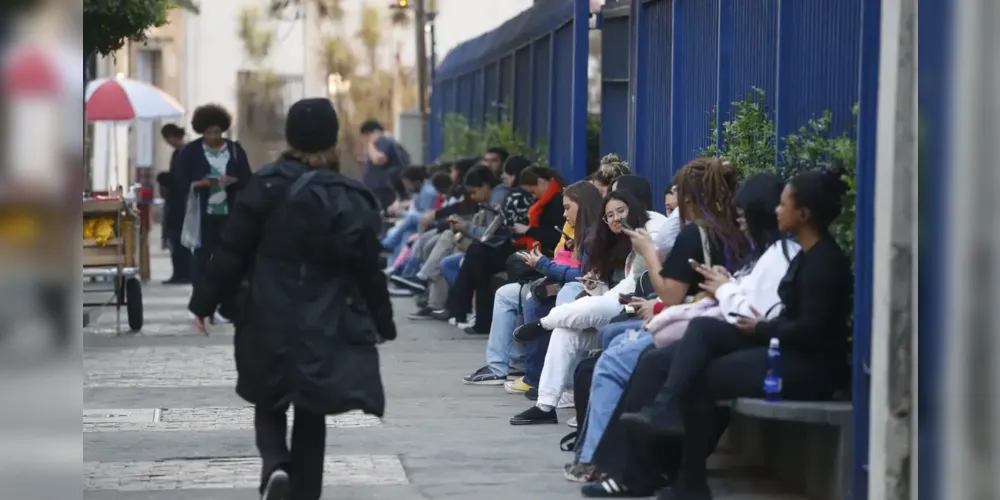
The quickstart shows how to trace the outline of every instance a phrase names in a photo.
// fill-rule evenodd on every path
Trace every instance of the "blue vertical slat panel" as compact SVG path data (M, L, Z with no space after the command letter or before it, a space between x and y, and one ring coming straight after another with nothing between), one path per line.
M795 132L810 119L828 110L833 114L833 133L854 129L854 118L851 111L858 98L857 78L859 65L860 47L861 0L781 0L779 15L779 27L777 99L777 126L778 138Z
M472 105L470 121L470 125L474 128L481 129L484 122L484 115L486 107L484 100L484 79L482 70L477 70L472 73Z
M512 109L508 106L512 106L513 96L514 70L514 63L512 54L502 58L499 63L499 87L498 96L497 119L501 122L512 119Z
M467 120L471 120L472 114L472 103L474 90L473 85L473 79L472 74L461 75L457 80L457 85L458 113L465 117Z
M485 65L484 74L484 113L485 121L496 121L498 116L498 111L500 102L498 101L500 87L499 72L499 65L495 62Z
M532 52L529 45L516 51L514 59L514 82L512 119L514 128L525 137L529 136L532 107L531 97L532 65Z
M552 80L553 84L551 89L552 107L552 113L550 125L549 161L551 166L567 177L572 177L572 139L573 117L573 94L570 89L574 75L573 53L574 54L573 25L571 21L556 29L552 36L553 41Z
M430 97L430 111L428 119L428 153L428 157L433 161L440 157L443 152L443 118L442 93L439 86L435 85Z
M627 11L617 7L614 13L606 8L602 28L602 39L601 76L602 80L601 101L601 142L600 146L601 156L614 153L624 158L628 155L629 135L629 59L623 56L630 52L630 17Z
M765 96L765 103L773 114L773 102L776 90L778 0L722 0L723 11L720 16L728 16L731 23L730 51L731 57L727 68L719 68L725 73L720 76L720 88L725 81L726 90L720 89L719 93L728 97L719 102L719 123L729 119L728 105L735 101L741 101L749 95L754 87L761 89Z
M441 87L442 91L443 104L443 108L445 116L458 112L457 105L456 79L448 79L442 83Z
M533 146L537 145L543 142L550 142L549 133L551 101L550 100L550 84L552 73L552 52L551 35L546 35L533 43L533 76L531 82L531 96L532 100L531 127L530 139Z
M673 33L673 70L674 84L672 90L672 155L671 170L679 169L707 145L711 131L717 99L718 67L718 1L676 0L674 4Z
M639 5L638 19L640 38L637 52L638 76L636 86L636 124L634 128L636 136L636 158L633 165L637 172L650 181L654 196L664 191L671 181L672 171L670 163L671 141L671 97L672 76L671 59L673 0L650 0Z

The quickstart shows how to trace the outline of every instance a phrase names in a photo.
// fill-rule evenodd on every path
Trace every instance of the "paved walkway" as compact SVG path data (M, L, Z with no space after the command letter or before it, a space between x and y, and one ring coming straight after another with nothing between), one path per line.
M140 334L116 336L114 309L106 309L84 332L84 382L83 443L85 499L209 500L254 499L258 459L253 443L251 409L233 392L232 328L218 325L207 339L196 333L185 310L190 288L159 286L170 266L165 254L155 253L153 259L154 281L144 287L146 325ZM388 413L384 421L356 413L328 418L325 499L440 499L553 500L579 498L578 485L564 481L560 468L571 456L558 450L558 439L570 430L565 426L511 427L506 420L531 404L523 397L504 394L502 388L464 386L460 377L483 364L485 339L470 337L442 323L416 323L404 318L413 307L410 300L398 299L396 310L400 339L384 348L382 366L388 400ZM756 482L725 477L715 479L716 498L724 500L781 499ZM572 412L561 411L560 420L567 421Z

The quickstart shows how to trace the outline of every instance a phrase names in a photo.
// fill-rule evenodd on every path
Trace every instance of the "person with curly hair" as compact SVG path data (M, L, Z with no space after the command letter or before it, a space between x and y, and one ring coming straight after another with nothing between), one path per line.
M623 161L618 155L612 153L607 155L601 159L600 166L596 172L590 176L588 180L600 190L603 196L606 196L612 185L621 177L632 174L627 162Z
M225 138L223 134L230 129L233 119L227 110L217 104L206 104L195 109L191 121L192 129L201 137L184 146L177 158L177 173L174 178L176 192L184 193L186 206L188 196L196 196L200 207L200 230L199 241L192 245L194 254L194 280L200 278L218 242L229 215L234 206L236 195L250 179L252 173L246 152L239 143Z

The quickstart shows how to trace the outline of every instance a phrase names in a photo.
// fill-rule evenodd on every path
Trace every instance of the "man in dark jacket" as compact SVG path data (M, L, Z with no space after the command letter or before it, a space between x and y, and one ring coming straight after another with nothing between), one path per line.
M160 131L165 142L173 148L168 172L160 181L161 196L164 200L162 229L163 237L169 248L173 269L171 277L163 284L187 284L191 282L192 266L192 252L181 244L181 233L184 217L187 191L177 188L176 178L179 174L178 156L185 144L185 133L184 129L174 124L165 124Z
M196 282L189 308L196 316L196 326L207 335L205 321L222 301L236 303L219 311L230 314L235 327L235 358L238 375L236 393L255 406L256 443L263 460L260 493L264 499L318 500L321 494L325 443L325 416L357 410L382 417L385 405L376 345L396 337L386 278L379 265L381 218L378 200L361 183L339 174L334 151L338 130L337 116L328 99L303 99L290 108L286 124L287 151L276 163L262 167L241 191L203 279ZM290 451L286 441L286 410L294 405L294 420Z

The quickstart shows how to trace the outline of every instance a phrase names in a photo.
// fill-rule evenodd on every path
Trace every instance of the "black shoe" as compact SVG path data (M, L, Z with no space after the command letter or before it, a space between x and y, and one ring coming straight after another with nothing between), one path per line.
M612 478L608 477L602 480L584 485L581 489L581 496L595 498L625 498L646 497L650 496L653 492L636 492L632 491Z
M470 326L463 329L463 332L469 335L489 335L489 332L482 332L475 330L475 328L471 326Z
M501 376L495 375L486 365L471 374L467 376L463 377L463 382L468 385L503 385L507 379L505 376Z
M524 376L526 372L519 370L510 370L507 377L508 379L513 380Z
M694 488L686 487L680 484L671 487L665 488L656 495L656 500L714 500L710 490L707 486L708 485Z
M683 422L680 413L674 405L668 404L660 406L655 412L651 407L644 407L640 411L623 413L620 417L622 424L640 433L668 436L682 436L684 432Z
M557 424L558 422L556 411L554 408L547 411L537 406L532 406L531 408L511 418L510 425L524 425L547 424Z
M427 281L416 277L408 277L393 275L389 279L396 285L405 289L407 289L416 293L425 293L427 289Z
M290 483L288 473L281 469L277 469L271 473L261 496L261 500L290 500Z
M524 394L526 398L532 401L537 401L538 397L538 392L537 388L532 388L527 391Z
M427 295L423 294L415 296L415 303L418 308L427 308L429 299Z
M526 323L516 328L513 332L513 337L516 341L524 343L539 339L540 338L550 332L541 325L540 321L533 321L535 322Z
M431 318L434 319L447 322L451 317L450 313L445 309L440 310L432 311Z
M412 320L417 320L436 319L434 314L441 311L435 311L427 307L422 307L415 312L408 315L408 318Z

